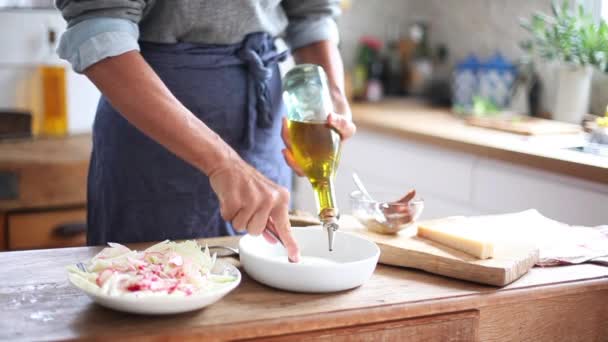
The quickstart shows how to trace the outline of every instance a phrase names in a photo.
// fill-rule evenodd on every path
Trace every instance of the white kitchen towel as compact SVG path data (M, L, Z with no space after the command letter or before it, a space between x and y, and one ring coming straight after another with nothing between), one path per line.
M472 224L492 229L492 239L497 243L505 243L509 242L518 243L530 243L538 246L540 257L537 266L555 266L591 262L608 265L608 226L593 227L572 226L547 218L534 209L510 214L474 217L468 218Z

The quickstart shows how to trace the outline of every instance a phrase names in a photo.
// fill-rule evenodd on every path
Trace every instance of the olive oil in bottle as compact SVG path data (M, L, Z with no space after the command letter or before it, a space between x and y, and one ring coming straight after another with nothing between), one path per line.
M339 164L340 148L340 137L336 132L328 127L326 122L304 122L288 120L288 129L294 158L298 165L302 168L312 187L315 194L318 212L321 212L326 209L333 209L337 208L335 201L334 178Z
M56 33L52 30L48 30L48 40L49 48L48 57L44 64L39 67L39 73L41 81L42 93L42 109L40 133L46 136L62 136L67 134L68 127L67 104L67 93L66 67L59 62L54 55L54 48L56 40Z

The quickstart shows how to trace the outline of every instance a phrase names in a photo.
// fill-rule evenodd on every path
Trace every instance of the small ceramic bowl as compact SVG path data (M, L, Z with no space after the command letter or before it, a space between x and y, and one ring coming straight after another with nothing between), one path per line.
M264 237L247 235L241 238L239 242L240 261L248 275L259 282L272 287L290 291L315 293L332 292L345 290L360 286L371 277L376 266L380 254L380 250L375 243L361 237L339 231L336 232L333 251L328 251L327 233L322 227L309 227L293 228L293 234L301 250L301 259L299 263L289 263L285 248L281 245L268 243Z
M424 201L421 199L414 199L406 203L400 202L394 202L390 200L395 200L400 196L391 196L390 194L376 193L371 194L375 200L370 200L359 191L353 191L350 196L352 214L367 228L372 231L384 234L394 234L411 226L420 216L424 208Z

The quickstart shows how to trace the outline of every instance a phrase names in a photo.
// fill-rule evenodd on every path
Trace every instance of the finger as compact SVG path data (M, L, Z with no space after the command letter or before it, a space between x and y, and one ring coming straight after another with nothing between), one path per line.
M340 135L342 140L346 140L354 135L356 131L356 127L354 123L349 119L341 115L334 113L330 113L327 120L330 127L335 129Z
M266 227L272 207L272 201L268 198L266 198L270 196L265 196L262 199L263 203L261 207L260 207L254 212L247 225L247 229L250 234L254 235L258 235L263 233Z
M286 162L294 171L298 176L302 177L305 175L303 171L299 165L297 163L290 150L286 149L282 149L282 153Z
M228 222L231 222L237 214L239 210L239 206L235 205L237 203L231 203L231 205L229 205L230 201L220 198L220 213L223 219Z
M262 234L266 241L270 243L271 244L276 244L278 242L270 233L265 230L264 230Z
M282 190L280 197L278 199L278 205L272 210L271 215L279 238L287 250L290 261L295 262L299 262L300 258L300 254L298 245L291 232L291 228L288 215L289 194L286 190Z
M237 214L232 221L232 224L235 229L240 232L247 230L250 235L256 236L261 234L261 231L257 232L251 231L248 228L248 223L251 219L253 212L256 208L253 206L248 206L248 208L242 208Z
M288 123L286 118L284 116L282 119L282 123L281 136L284 143L287 149L291 150L292 148L291 142L288 129Z
M291 227L285 210L285 215L278 214L274 217L277 223L275 224L273 228L268 228L275 230L276 233L286 249L288 254L289 261L296 263L300 261L300 256L299 247L293 236L291 232Z

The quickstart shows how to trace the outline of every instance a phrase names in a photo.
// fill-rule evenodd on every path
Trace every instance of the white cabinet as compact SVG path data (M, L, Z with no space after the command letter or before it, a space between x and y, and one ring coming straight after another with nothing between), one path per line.
M480 159L475 168L473 176L475 181L472 191L472 205L484 212L496 213L508 211L516 211L535 208L546 216L566 223L591 226L608 224L608 186L601 184L589 182L574 178L493 160Z
M355 169L371 191L379 191L402 195L412 188L416 188L420 197L425 198L425 211L422 218L426 219L456 215L476 215L509 212L535 208L547 216L567 223L593 226L608 223L608 186L539 170L489 159L466 153L411 141L401 138L360 129L356 136L346 144L336 182L337 200L342 212L350 212L348 196L355 188L350 176ZM294 207L315 212L313 193L306 179L297 179L293 195Z

